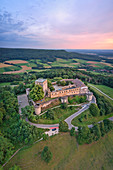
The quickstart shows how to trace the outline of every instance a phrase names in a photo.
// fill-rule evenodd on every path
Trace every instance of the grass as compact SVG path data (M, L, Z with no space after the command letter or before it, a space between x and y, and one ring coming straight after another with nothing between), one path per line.
M103 92L112 98L113 98L113 88L107 87L109 86L102 85L98 85L90 84L96 87Z
M89 110L89 109L83 112L83 113L72 120L72 124L76 126L81 126L94 124L92 123L96 122L96 123L100 121L108 118L113 116L113 113L112 113L108 115L101 116L97 117L94 117L90 116L90 111ZM81 123L79 120L79 117L80 119L82 115L83 119ZM89 117L87 119L83 116L88 115L89 115Z
M57 108L56 108L52 110L54 114L55 120L53 120L45 119L44 117L46 113L42 115L42 116L38 121L38 123L45 124L53 124L58 123L61 121L59 120L64 120L68 117L76 112L78 107L74 106L73 106L71 110L69 106L67 109L62 109L61 107Z
M11 71L15 71L23 69L22 68L15 66L8 66L10 67L6 67L0 68L0 73Z
M107 100L113 105L113 100L110 99L101 93L96 89L91 86L89 86L92 90L93 88L93 92L94 91L101 96L102 96ZM96 85L92 84L90 85L94 85L94 86ZM109 91L105 91L107 92ZM99 86L100 86L100 85L99 84ZM106 87L107 87L107 86L106 85ZM109 87L108 86L108 88L109 88ZM104 91L103 90L103 92L104 92ZM107 94L108 93L106 93L106 94Z
M10 82L5 82L7 83L0 83L0 86L6 86L10 85Z
M65 170L70 169L81 170L85 170L89 169L94 170L100 169L101 170L112 170L113 166L113 158L112 160L113 152L113 131L109 133L103 138L102 137L99 141L92 143L94 144L78 146L75 137L71 137L68 133L61 133L53 137L49 138L50 139L46 141L42 141L38 143L37 143L30 147L20 151L16 156L12 158L9 162L4 168L4 170L6 170L13 166L15 164L19 166L24 170L37 170L35 169L42 170ZM52 160L48 164L41 160L41 153L43 149L46 145L47 146L49 147L53 155L53 156Z

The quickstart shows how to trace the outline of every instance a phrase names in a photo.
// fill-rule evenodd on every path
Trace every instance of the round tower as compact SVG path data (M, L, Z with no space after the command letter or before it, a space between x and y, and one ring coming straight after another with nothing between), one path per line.
M92 92L89 92L85 95L87 96L87 100L90 101L92 100L93 94Z
M41 113L41 105L40 104L36 104L35 107L35 114L38 115Z

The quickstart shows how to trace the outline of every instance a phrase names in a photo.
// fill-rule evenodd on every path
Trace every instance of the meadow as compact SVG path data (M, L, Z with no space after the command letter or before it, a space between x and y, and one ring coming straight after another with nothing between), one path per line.
M88 169L95 170L99 169L103 170L107 169L108 170L112 170L113 165L113 161L112 157L113 153L113 131L112 131L98 141L91 144L83 145L81 146L77 144L75 137L71 137L68 133L61 133L55 136L51 137L46 141L42 141L33 145L29 147L26 147L18 153L15 157L11 159L7 165L3 168L6 170L8 169L15 164L20 166L23 170L37 170L35 169L42 170L47 170L54 169L54 170L58 169L65 170L69 169L84 170ZM52 152L53 156L52 160L48 164L41 160L41 153L43 149L46 146L48 146Z

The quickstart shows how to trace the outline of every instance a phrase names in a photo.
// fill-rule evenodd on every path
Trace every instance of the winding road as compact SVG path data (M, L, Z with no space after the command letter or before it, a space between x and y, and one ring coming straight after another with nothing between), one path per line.
M88 109L91 103L96 103L95 97L93 95L92 100L93 101L89 102L89 104L84 105L82 109L81 109L77 112L70 116L66 119L65 120L65 121L68 125L69 129L72 129L70 128L75 127L76 131L78 127L76 127L73 125L71 123L72 120L83 112Z

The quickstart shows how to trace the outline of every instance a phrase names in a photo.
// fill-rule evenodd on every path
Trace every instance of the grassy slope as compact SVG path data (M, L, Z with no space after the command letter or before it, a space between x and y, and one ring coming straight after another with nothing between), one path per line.
M89 109L83 112L83 113L72 120L72 124L76 126L80 126L89 125L95 122L99 122L100 121L108 118L113 116L113 113L112 113L108 115L101 116L97 117L92 117L87 119L89 120L86 120L85 117L81 123L78 119L82 116L80 115L85 115L90 113Z
M71 109L69 107L65 110L60 108L61 107L52 110L54 114L55 120L51 120L42 118L38 120L38 123L43 124L53 124L58 123L61 121L59 120L64 120L65 119L74 113L77 112L77 107L76 106Z
M91 84L96 87L106 94L112 98L113 98L113 88L107 87L109 86L101 85L97 85Z
M6 170L15 164L19 165L22 169L23 170L37 170L35 169L42 170L47 170L58 169L65 170L70 169L81 170L85 170L89 169L94 170L101 169L112 170L113 165L113 161L112 157L113 153L113 144L112 146L113 140L113 131L106 135L103 139L102 137L99 141L89 145L84 145L77 147L76 138L72 137L67 133L61 133L58 135L49 139L48 141L42 141L38 143L27 149L21 151L11 160L9 162L4 169ZM53 158L49 164L47 164L43 161L41 159L40 153L46 144L50 149L53 154Z

